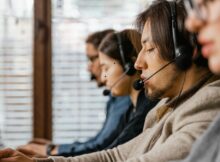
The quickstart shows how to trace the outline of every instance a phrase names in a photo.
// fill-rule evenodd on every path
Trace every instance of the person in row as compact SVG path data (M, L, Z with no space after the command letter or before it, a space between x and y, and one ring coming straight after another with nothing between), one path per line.
M205 1L195 0L186 0L186 6L188 9L188 17L185 24L188 30L192 32L198 34L198 41L202 46L202 53L209 61L209 67L213 73L220 74L220 15L220 0L209 0ZM186 159L177 162L220 162L220 116L218 116L205 133L197 140L192 149L189 155ZM215 102L213 100L213 105ZM191 6L188 5L191 4Z
M197 54L191 35L184 29L185 11L182 4L163 0L159 0L155 2L146 10L138 16L137 23L142 32L142 49L135 63L135 68L142 71L141 77L144 81L145 93L150 99L157 98L163 99L147 115L143 132L141 134L130 141L115 148L98 152L75 157L63 158L65 157L51 157L44 159L29 158L21 153L10 149L0 151L0 162L31 162L35 161L40 162L76 162L80 161L87 162L110 162L114 161L139 162L163 162L171 160L183 159L189 152L193 143L206 129L220 111L220 82L219 78L212 74L207 67L206 61L200 54L195 60L193 56Z

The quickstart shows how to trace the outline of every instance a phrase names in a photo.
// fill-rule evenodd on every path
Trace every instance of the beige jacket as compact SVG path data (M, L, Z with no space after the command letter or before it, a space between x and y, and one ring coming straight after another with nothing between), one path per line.
M88 154L81 156L65 158L61 157L49 157L55 162L167 162L171 160L182 159L188 154L194 141L200 136L213 120L220 111L220 81L213 77L207 81L207 79L202 81L190 90L179 97L177 101L175 100L168 102L164 99L147 115L143 132L138 136L132 140L124 144L112 149Z

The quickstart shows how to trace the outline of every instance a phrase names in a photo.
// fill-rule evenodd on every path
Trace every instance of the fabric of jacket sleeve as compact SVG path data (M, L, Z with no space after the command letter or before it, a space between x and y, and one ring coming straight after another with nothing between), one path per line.
M207 131L196 141L191 150L189 155L184 160L174 161L171 162L219 162L220 160L220 116L218 116L214 122L210 125Z
M132 150L133 146L137 145L137 142L141 139L143 138L143 134L140 134L140 135L136 137L128 142L122 145L119 145L119 146L112 149L106 150L88 154L85 154L80 156L72 157L67 157L69 158L54 156L48 158L53 159L54 162L117 162L125 161L131 150Z
M119 135L126 125L127 123L126 113L129 111L129 107L131 103L130 99L127 95L126 97L117 97L115 101L114 102L110 104L109 113L105 123L102 129L98 134L96 138L94 138L84 143L77 143L60 145L58 149L58 156L74 156L101 150L105 149L105 148L113 142L115 138Z

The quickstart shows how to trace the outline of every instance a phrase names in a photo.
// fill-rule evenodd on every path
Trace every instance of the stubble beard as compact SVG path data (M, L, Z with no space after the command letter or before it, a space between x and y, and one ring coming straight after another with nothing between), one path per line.
M151 92L149 92L147 87L145 87L145 93L146 97L150 99L150 100L154 100L161 99L169 96L164 96L172 89L173 85L177 78L177 74L176 74L167 82L166 86L165 86L162 88L158 88L154 86L151 87Z

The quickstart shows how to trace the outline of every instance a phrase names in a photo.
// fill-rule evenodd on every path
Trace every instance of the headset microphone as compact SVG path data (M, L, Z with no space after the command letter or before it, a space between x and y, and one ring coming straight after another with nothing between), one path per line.
M163 66L151 75L147 78L143 80L139 79L134 82L133 87L135 90L141 90L144 86L144 82L148 80L154 76L155 75L162 70L175 61L175 59L173 59L173 60L169 62Z
M93 74L90 75L90 80L92 81L96 79L96 76Z
M111 86L110 89L107 89L103 90L103 94L104 96L108 96L110 93L112 88L118 84L127 74L127 72L130 70L128 69L125 71L124 72Z
M136 80L133 84L133 88L136 90L141 90L144 86L144 81L140 79Z

